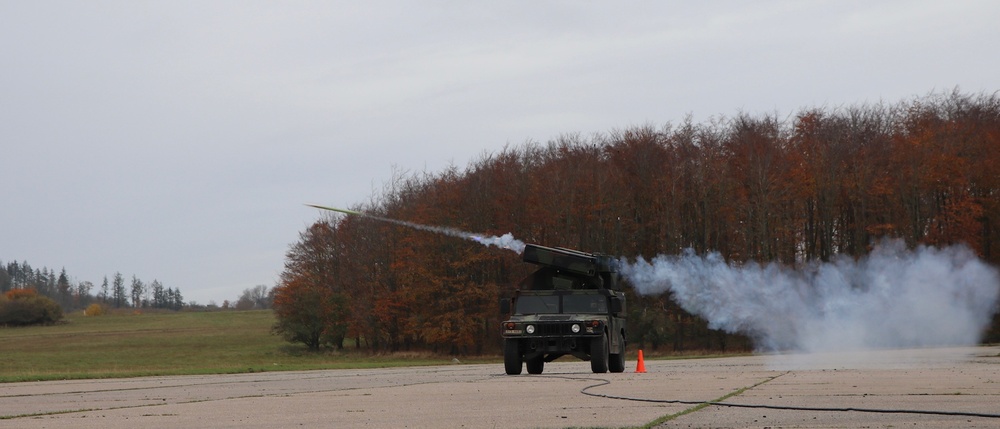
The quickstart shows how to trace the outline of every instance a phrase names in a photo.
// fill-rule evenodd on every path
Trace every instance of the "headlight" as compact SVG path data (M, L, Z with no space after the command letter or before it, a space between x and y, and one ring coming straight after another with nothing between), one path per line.
M533 325L527 325L525 329L525 332L528 334L534 334L535 332L535 326Z
M571 326L571 331L575 334L580 332L581 328L579 324L574 324L572 325Z

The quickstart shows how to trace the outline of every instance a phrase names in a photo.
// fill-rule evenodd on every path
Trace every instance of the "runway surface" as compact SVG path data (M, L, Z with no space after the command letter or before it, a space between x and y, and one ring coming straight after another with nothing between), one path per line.
M1000 427L1000 347L903 350L819 355L759 356L687 360L645 360L646 373L634 373L635 361L629 362L625 374L592 374L588 362L571 361L548 363L542 375L503 376L502 364L295 372L276 372L230 375L158 377L0 384L0 428L286 428L299 427L494 428L631 427L653 423L662 428L768 427L773 428Z

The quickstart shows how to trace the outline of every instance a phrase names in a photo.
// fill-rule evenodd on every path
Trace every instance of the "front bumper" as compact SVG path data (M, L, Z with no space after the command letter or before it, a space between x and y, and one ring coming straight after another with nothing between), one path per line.
M514 340L518 341L520 351L526 358L541 355L547 356L546 360L554 359L566 354L571 354L585 360L589 359L590 345L592 339L604 334L604 321L591 321L529 322L515 322L507 321L502 324L502 337L509 341ZM573 325L577 325L578 330L574 333Z

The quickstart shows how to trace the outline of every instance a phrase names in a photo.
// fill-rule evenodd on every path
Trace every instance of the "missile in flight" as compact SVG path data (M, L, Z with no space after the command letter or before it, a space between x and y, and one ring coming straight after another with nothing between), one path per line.
M311 204L306 204L304 205L324 210L339 212L344 214L353 215L366 216L366 214L361 212L345 209L331 207L319 205Z
M495 246L514 251L520 254L525 249L525 244L519 240L513 238L512 234L508 233L502 236L497 236L487 237L481 234L476 234L448 227L426 225L378 216L357 211L312 204L304 204L307 206L324 210L333 211L349 215L354 215L390 223L420 230L443 234L451 236L474 241L487 246Z

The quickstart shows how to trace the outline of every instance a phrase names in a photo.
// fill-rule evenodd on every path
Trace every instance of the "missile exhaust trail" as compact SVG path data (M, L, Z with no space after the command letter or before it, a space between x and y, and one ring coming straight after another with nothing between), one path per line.
M339 212L343 214L359 216L390 223L415 229L443 234L450 236L477 242L486 246L494 246L514 251L519 254L523 252L525 245L522 241L513 238L512 234L508 233L501 236L486 236L482 234L471 233L453 228L419 224L411 222L388 218L352 210L331 207L313 204L304 204L307 206L323 210Z

